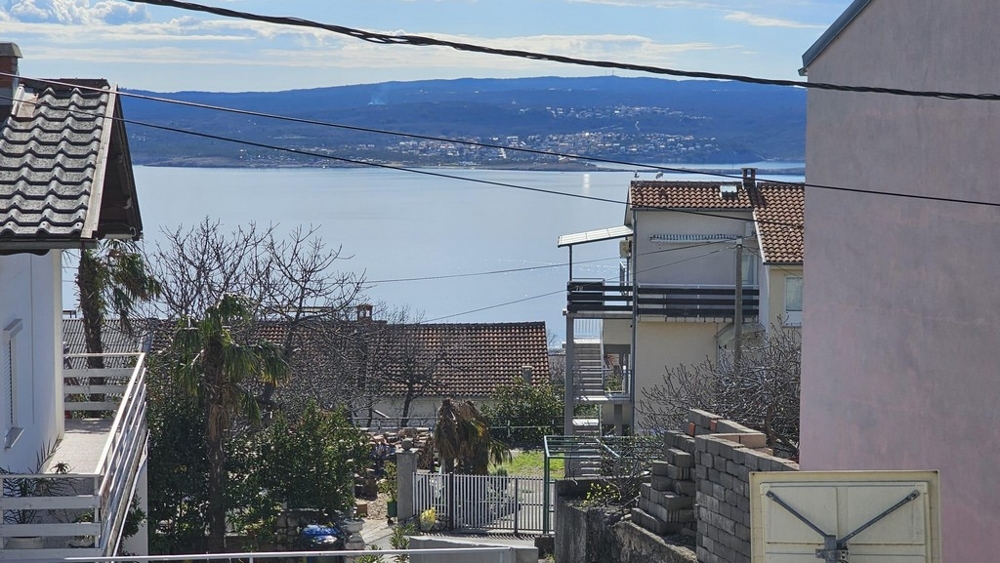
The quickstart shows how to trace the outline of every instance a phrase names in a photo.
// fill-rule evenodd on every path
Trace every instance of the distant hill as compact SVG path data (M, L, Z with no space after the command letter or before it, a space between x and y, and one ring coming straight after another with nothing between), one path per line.
M263 93L184 92L167 94L135 92L190 102L236 108L352 126L439 137L457 138L638 162L742 162L760 160L802 161L804 157L805 93L798 89L709 81L684 81L606 76L585 78L470 79L399 82ZM206 110L125 97L125 115L131 120L352 159L422 165L521 166L555 160L516 152L476 149L445 143L424 142L399 137ZM138 164L266 166L289 164L338 166L336 161L277 152L128 124L133 160Z

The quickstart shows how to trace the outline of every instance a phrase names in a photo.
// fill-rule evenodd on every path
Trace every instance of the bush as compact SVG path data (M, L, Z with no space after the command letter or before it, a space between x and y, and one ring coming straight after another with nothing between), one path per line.
M536 446L541 444L545 435L557 433L563 417L563 400L555 388L547 382L540 384L527 384L520 378L515 378L512 382L497 389L492 404L484 406L483 413L490 420L492 436L512 445L523 446Z
M324 411L311 403L296 421L279 415L271 426L255 435L230 443L228 506L237 508L229 514L229 521L237 531L247 534L261 546L273 541L274 525L283 503L288 509L319 509L332 518L336 512L346 513L353 503L354 475L363 469L368 454L367 437L349 424L344 413Z

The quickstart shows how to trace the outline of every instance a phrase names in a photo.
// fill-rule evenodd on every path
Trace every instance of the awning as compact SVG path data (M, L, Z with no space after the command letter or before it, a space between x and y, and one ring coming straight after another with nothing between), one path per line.
M609 228L599 229L578 233L563 235L559 236L558 241L558 247L562 247L594 242L623 238L630 236L634 233L631 228L627 226L619 226Z

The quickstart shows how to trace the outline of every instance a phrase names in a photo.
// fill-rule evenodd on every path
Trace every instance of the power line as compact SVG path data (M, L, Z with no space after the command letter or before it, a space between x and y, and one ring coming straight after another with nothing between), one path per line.
M779 79L768 79L744 75L682 70L655 66L571 57L530 51L494 48L462 42L451 41L416 35L400 34L390 35L300 18L280 16L269 16L175 0L128 0L132 2L212 14L221 16L288 26L320 29L364 41L382 45L437 46L461 51L583 66L626 70L681 77L717 80L728 80L746 83L845 92L886 94L899 96L961 100L1000 101L1000 94L990 93L970 93L939 91L926 91L879 87L842 85L822 82L808 82Z
M376 284L421 281L428 281L490 275L513 273L570 266L569 262L562 263L507 269L455 274L402 278L383 280L373 280L364 282L370 284ZM715 241L685 246L638 253L637 256L646 256L670 252L685 250L718 244L733 242L732 241ZM618 257L604 258L573 262L574 265L595 263L618 259Z
M577 194L490 180L460 176L427 170L354 159L327 154L218 135L143 122L122 117L110 117L120 122L154 129L254 147L358 165L411 173L428 176L527 191L620 205L628 205L625 201L582 194ZM804 226L800 223L793 223L755 219L751 217L741 217L687 209L671 208L671 212L745 222L783 226L800 229ZM77 114L104 118L104 115L72 108L65 111ZM38 101L18 100L8 96L0 96L0 99L12 100L19 103L42 104ZM103 91L98 88L90 88L66 83L68 85L84 90Z
M353 126L240 109L118 91L118 95L159 102L272 119L373 133L499 149L627 166L649 170L717 177L735 181L743 181L742 177L717 172L637 163L626 161L521 147L517 147L444 137L439 137ZM862 189L834 185L803 182L791 182L769 179L765 183L791 187L802 187L853 193L908 198L912 199L993 207L1000 207L1000 202L990 202L967 199ZM401 170L478 183L493 183L489 181L434 173L403 167L375 163L284 147L280 147L225 137L208 136L208 138L321 158L325 158L355 164ZM184 134L204 137L209 134L123 119L123 122ZM56 80L29 78L28 80L49 84L99 92L103 89ZM622 201L583 195L522 187L520 188L567 196L625 205ZM670 208L674 212L750 222L754 219L713 214L686 209ZM804 225L775 221L757 220L757 224L769 224L798 228ZM0 72L0 76L24 78L14 74ZM96 115L85 111L73 110L85 115ZM0 99L14 99L0 96ZM514 187L509 184L501 187Z
M560 290L527 297L474 309L432 319L419 324L425 324L475 313L530 301L566 292L565 288ZM639 270L636 274L651 271L710 256L722 252L727 249L720 249L705 254L687 258L668 263ZM605 278L601 281L613 281L615 278Z

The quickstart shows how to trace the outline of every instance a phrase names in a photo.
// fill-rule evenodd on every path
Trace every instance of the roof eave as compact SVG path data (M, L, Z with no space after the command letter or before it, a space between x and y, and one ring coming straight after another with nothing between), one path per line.
M29 239L0 239L0 255L5 255L21 253L37 253L38 251L93 248L97 247L97 240L93 239L41 238L33 238Z
M873 0L855 0L802 56L803 65L799 72L800 76L807 76L808 68L825 50L871 2Z

